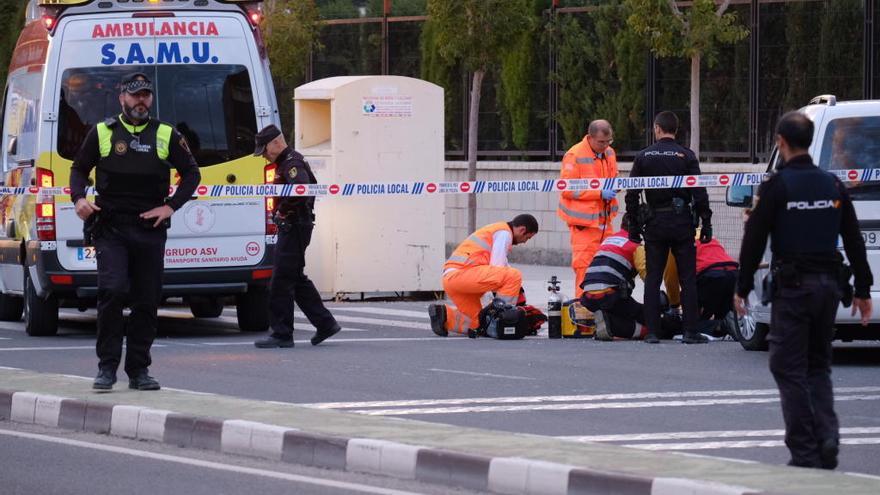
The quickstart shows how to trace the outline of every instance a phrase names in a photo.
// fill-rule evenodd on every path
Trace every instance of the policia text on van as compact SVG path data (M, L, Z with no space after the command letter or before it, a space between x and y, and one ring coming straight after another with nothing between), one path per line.
M118 113L119 80L126 74L143 72L154 85L153 117L172 125L184 136L199 167L205 187L272 183L275 166L251 155L256 130L279 121L268 61L258 30L259 16L252 16L261 3L212 0L196 2L133 2L85 0L29 0L26 24L15 48L6 85L0 141L0 157L5 187L63 187L69 185L71 164L91 128ZM182 297L196 318L220 317L226 302L234 302L239 326L243 331L265 331L268 326L268 282L271 276L276 227L271 221L272 197L203 198L186 203L175 215L167 236L161 297ZM83 241L83 226L68 195L4 196L0 200L0 320L19 321L23 308L28 335L53 335L58 332L60 307L90 308L97 303L96 248ZM116 59L108 65L104 51L112 43ZM160 44L170 49L173 56L158 52ZM166 164L175 185L180 178Z

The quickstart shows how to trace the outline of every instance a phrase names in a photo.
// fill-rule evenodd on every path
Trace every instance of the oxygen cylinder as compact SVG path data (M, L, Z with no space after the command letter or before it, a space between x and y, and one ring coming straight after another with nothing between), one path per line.
M551 339L557 339L562 338L561 318L562 304L562 298L559 293L559 286L560 282L554 274L549 282L548 290L550 293L548 299L548 309L547 313L548 319L548 337Z

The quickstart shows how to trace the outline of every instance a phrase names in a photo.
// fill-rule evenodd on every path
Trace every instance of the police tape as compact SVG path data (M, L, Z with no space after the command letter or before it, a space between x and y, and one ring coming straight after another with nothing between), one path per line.
M669 189L703 187L758 186L768 174L762 173L734 173L725 174L678 176L626 177L598 179L560 179L427 182L429 181L320 184L205 185L199 185L193 195L203 198L234 197L263 197L344 196L425 196L437 194L479 194L532 192L536 193L592 191L596 190ZM70 195L70 187L0 187L0 195ZM880 169L841 169L832 171L842 182L869 182L880 181ZM87 195L95 195L95 188L91 187L86 190ZM170 186L169 195L176 191L176 186Z

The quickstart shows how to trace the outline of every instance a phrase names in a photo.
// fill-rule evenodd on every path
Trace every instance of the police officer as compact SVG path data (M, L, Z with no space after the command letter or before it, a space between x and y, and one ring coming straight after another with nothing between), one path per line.
M839 424L833 408L833 395L830 371L834 319L841 297L840 276L841 260L837 248L839 235L856 279L852 315L860 311L862 324L867 326L872 310L870 291L873 280L853 205L844 186L835 176L816 167L808 153L814 130L813 122L800 112L790 112L782 117L776 128L776 144L784 162L775 173L759 187L755 205L746 223L740 256L741 267L734 304L741 317L746 313L746 299L753 286L753 277L762 257L768 235L771 239L773 281L771 318L769 367L777 383L786 427L785 441L791 453L790 465L831 469L836 468L839 445Z
M696 259L694 211L702 221L700 242L709 242L712 236L711 217L712 213L705 188L683 188L679 189L650 189L645 191L646 204L640 205L641 189L629 189L625 197L628 212L638 212L639 221L635 222L630 230L630 239L640 243L644 234L647 271L644 296L645 316L648 332L644 340L649 343L658 343L661 329L660 300L660 286L670 249L675 259L679 276L683 313L683 342L689 344L707 342L707 338L697 331L699 311L696 291ZM679 145L674 141L679 123L677 116L672 112L664 111L655 116L653 130L656 143L641 151L634 160L630 177L697 175L701 173L697 158L691 150Z
M278 228L278 236L275 251L274 270L270 285L270 336L254 343L257 348L293 348L293 301L300 308L317 331L311 340L311 345L317 345L340 331L340 327L330 312L326 309L313 283L304 273L305 261L305 251L310 242L314 224L314 197L277 198L274 218ZM279 184L313 184L317 183L310 167L302 155L288 146L281 131L274 125L268 125L255 136L255 156L260 156L277 165L274 183Z
M199 169L184 139L172 126L149 117L154 97L152 83L144 73L134 73L123 78L119 97L122 113L94 126L87 135L71 166L71 195L77 215L83 220L96 248L98 279L97 354L99 358L99 372L93 383L94 390L110 390L116 381L116 373L121 357L123 335L127 333L127 349L124 369L129 378L129 388L141 390L159 390L160 384L147 373L151 362L150 349L157 330L157 311L161 295L165 245L171 215L189 200L200 181ZM89 174L96 167L97 200L93 203L85 197ZM176 169L181 178L177 191L167 200L171 166ZM131 310L127 326L123 320L123 309L127 305Z

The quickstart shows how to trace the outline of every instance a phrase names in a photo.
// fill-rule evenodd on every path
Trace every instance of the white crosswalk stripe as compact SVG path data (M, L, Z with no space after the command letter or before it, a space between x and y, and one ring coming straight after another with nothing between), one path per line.
M337 409L359 414L379 416L439 415L456 414L531 412L538 411L570 411L659 408L666 407L699 407L778 403L778 392L774 389L753 390L727 390L588 395L478 398L423 400L324 403L304 404L305 406L326 409ZM880 387L838 387L835 401L880 401Z
M752 430L706 431L605 435L579 436L562 436L556 438L577 442L590 442L611 443L632 448L657 451L680 451L703 450L761 448L785 447L783 429L775 430ZM859 435L880 435L880 427L846 427L840 429L842 445L873 445L880 444L880 437ZM686 439L702 440L694 442L673 442ZM653 441L656 443L642 443L646 441ZM717 439L737 439L735 440L715 440Z

